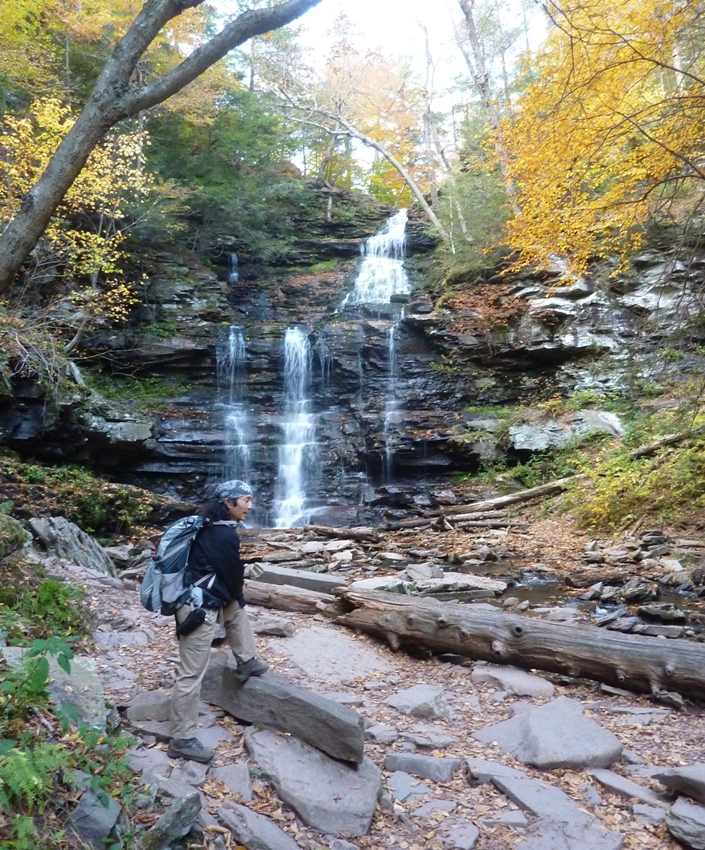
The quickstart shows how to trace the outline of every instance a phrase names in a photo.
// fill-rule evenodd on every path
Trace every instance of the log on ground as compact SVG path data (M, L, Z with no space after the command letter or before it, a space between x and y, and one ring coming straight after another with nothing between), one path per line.
M462 655L475 659L552 672L579 678L587 678L639 692L649 692L656 696L664 692L675 691L687 697L705 701L705 646L691 642L603 632L594 627L540 621L478 606L447 603L380 592L362 592L348 589L337 593L347 612L335 618L334 622L384 638L394 650L403 646L420 647Z
M248 604L279 610L309 614L326 613L330 608L340 609L340 604L336 598L329 594L287 585L277 585L246 579L244 585L244 595Z

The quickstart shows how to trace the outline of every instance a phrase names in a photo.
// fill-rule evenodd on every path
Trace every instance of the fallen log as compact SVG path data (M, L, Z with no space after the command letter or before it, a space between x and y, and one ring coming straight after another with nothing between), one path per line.
M324 536L340 539L346 539L358 541L367 541L375 543L380 542L380 536L375 530L369 527L349 528L342 528L313 525L305 525L304 531Z
M509 528L516 529L529 527L529 523L516 522L509 520L500 520L495 522L487 520L477 521L465 521L459 522L456 517L450 518L446 519L457 528L462 529L477 528L498 529Z
M663 692L675 691L687 697L705 701L705 647L696 643L601 631L593 627L541 621L479 606L447 603L380 592L362 592L346 589L337 593L346 610L334 622L384 638L394 650L404 646L423 647L482 660L597 680L614 686L657 696Z
M340 609L340 604L336 598L329 594L287 585L277 585L246 579L244 583L244 595L248 604L279 610L309 614L325 613L331 607Z
M585 476L579 475L573 475L531 488L506 495L463 505L458 505L426 512L430 514L448 517L464 513L468 514L501 509L507 506L524 502L559 492L567 487L574 481Z
M535 487L492 499L467 504L424 511L427 516L444 516L449 517L463 512L470 513L500 509L506 506L531 500L555 493L567 488L574 482L587 477L582 472ZM705 430L705 426L688 431L669 435L630 451L627 457L638 458L653 454L661 448L674 445Z

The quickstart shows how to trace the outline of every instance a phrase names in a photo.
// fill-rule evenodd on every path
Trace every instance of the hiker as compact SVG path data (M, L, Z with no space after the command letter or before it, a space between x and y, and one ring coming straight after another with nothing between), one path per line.
M200 511L205 524L192 544L185 583L191 586L201 578L215 573L215 577L199 585L203 593L203 607L194 609L190 604L181 605L176 611L180 661L172 694L170 722L172 738L167 751L168 756L184 758L207 764L215 754L195 737L200 692L220 614L227 640L237 661L234 676L243 684L250 676L261 676L269 666L257 657L257 650L243 595L244 565L240 556L240 539L233 523L245 520L252 507L253 490L241 480L230 480L219 485Z

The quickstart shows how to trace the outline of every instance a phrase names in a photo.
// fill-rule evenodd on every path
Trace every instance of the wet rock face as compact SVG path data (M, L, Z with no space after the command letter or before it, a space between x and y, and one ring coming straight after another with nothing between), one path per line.
M665 265L662 257L644 257L636 276L628 282L585 280L563 286L554 278L488 281L443 305L430 297L413 257L408 264L412 293L394 296L394 304L342 306L354 283L357 261L343 261L322 270L226 282L221 270L204 269L192 258L162 255L142 319L164 327L159 336L140 336L133 332L91 339L90 344L139 376L177 378L190 388L156 419L128 410L119 411L77 392L51 404L31 381L16 381L14 400L0 411L1 441L20 451L48 461L85 461L126 481L190 498L201 496L207 480L223 475L227 379L217 375L217 354L230 324L242 328L246 357L239 393L248 415L249 475L259 493L259 521L270 521L282 441L285 401L284 338L287 327L303 327L311 345L310 412L315 415L317 445L308 495L323 510L318 520L343 523L366 517L358 506L372 501L374 487L393 484L377 501L379 510L408 507L448 472L471 470L507 451L515 457L562 444L596 427L594 410L576 413L571 421L546 419L505 432L498 419L466 412L470 406L514 403L538 391L603 393L623 390L627 373L644 363L668 328L699 308L687 293L693 270ZM597 425L613 432L620 427L605 414ZM411 245L422 247L421 234L411 225ZM350 231L345 236L359 247L363 233ZM677 288L679 309L672 308Z

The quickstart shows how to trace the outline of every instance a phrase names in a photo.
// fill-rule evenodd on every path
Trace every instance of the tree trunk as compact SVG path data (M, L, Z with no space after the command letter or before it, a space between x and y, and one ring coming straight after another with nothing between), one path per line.
M472 605L464 605L378 592L358 592L348 589L337 594L349 612L335 618L334 622L384 638L395 651L402 646L424 647L439 651L463 655L469 658L592 679L622 688L659 695L663 691L676 691L686 697L705 701L705 646L691 642L603 632L593 627L544 622Z
M128 31L117 44L76 122L61 142L46 168L24 198L19 210L0 237L0 295L7 290L27 257L38 242L54 212L84 166L94 148L109 129L122 120L164 101L198 77L235 47L252 37L286 25L320 2L320 0L288 0L273 7L245 12L226 25L222 31L193 52L176 68L146 85L134 85L133 75L139 60L165 25L186 9L199 6L204 0L147 0Z
M502 174L506 195L511 203L514 214L520 214L521 210L516 201L516 191L510 171L507 152L503 142L500 117L495 100L492 95L490 84L490 76L486 64L480 37L475 24L473 12L474 0L458 0L461 9L465 18L466 30L472 53L472 59L465 49L462 43L458 40L458 45L470 71L480 96L487 121L494 134L495 140L495 150Z
M250 604L278 610L315 615L340 605L334 597L328 594L307 589L284 585L276 585L247 579L244 586L246 602Z

